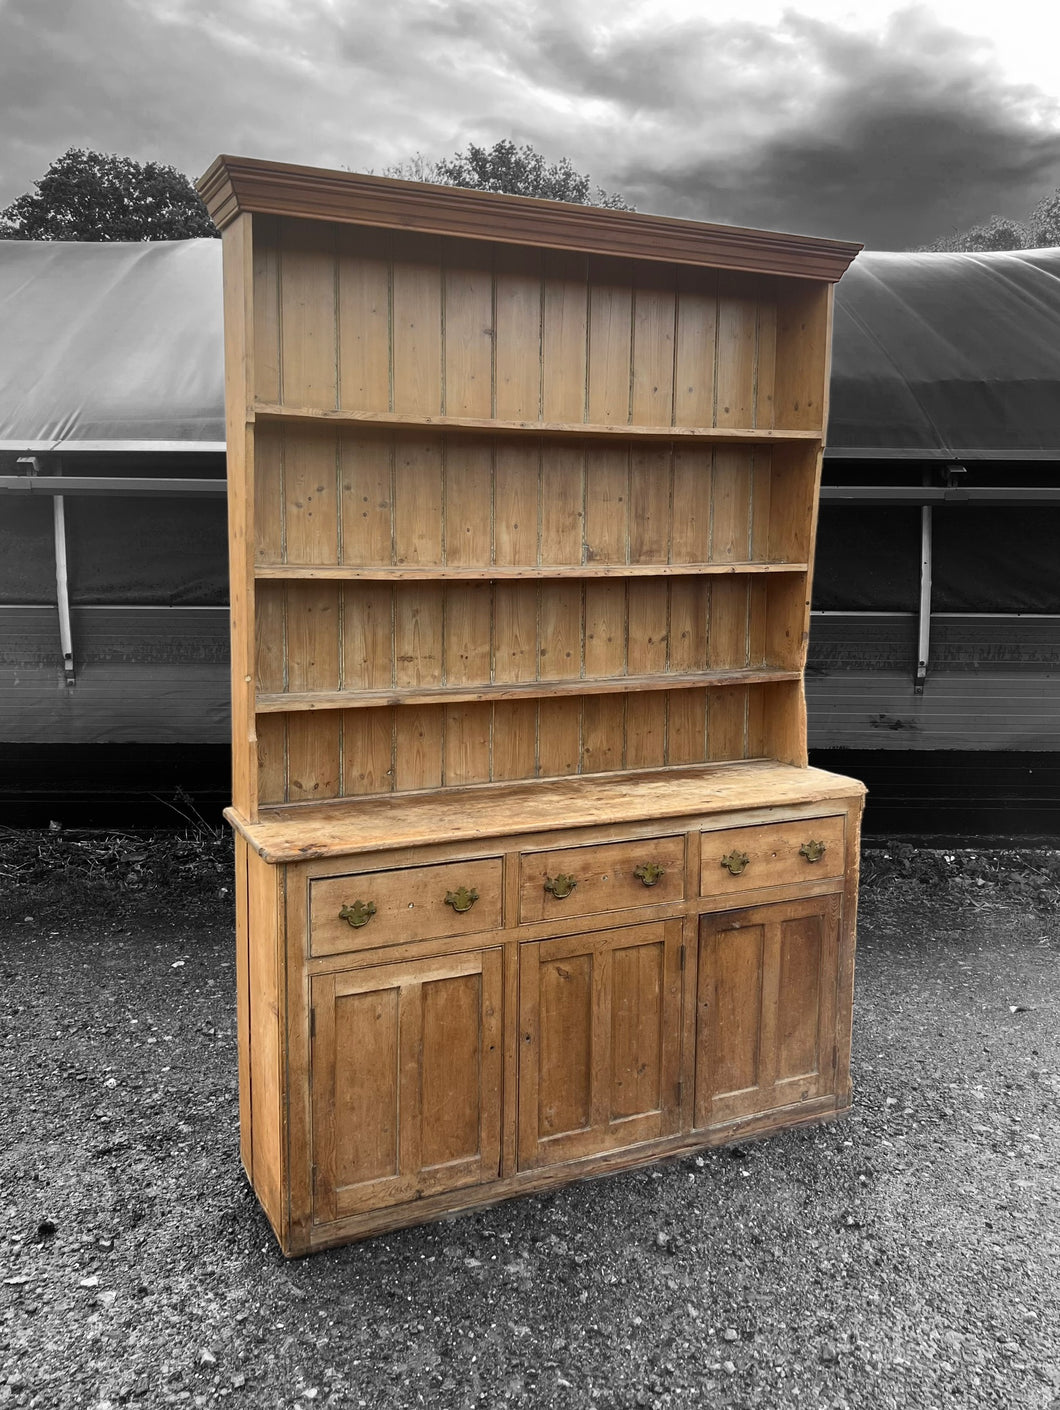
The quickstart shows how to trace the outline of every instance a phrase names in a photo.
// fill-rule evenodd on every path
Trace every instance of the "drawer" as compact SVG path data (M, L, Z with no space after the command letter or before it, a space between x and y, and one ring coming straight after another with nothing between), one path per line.
M566 916L608 912L684 899L684 835L522 854L520 859L519 918L522 924L562 919ZM654 880L650 869L641 877L634 873L640 868L661 868ZM566 895L555 894L568 886L571 879L575 883ZM547 884L557 885L555 891L546 889Z
M709 896L757 890L764 887L783 886L843 876L845 857L844 837L845 819L843 815L702 832L700 895ZM823 851L816 860L811 860L817 849L810 844L823 844ZM809 855L802 854L802 847L807 847Z
M310 953L315 956L337 954L427 939L467 935L501 928L502 858L493 858L315 879L310 884ZM468 910L458 910L445 899L450 894L459 904L471 901ZM458 894L461 888L478 893L476 900ZM360 924L350 923L364 917L371 906L375 910ZM339 914L346 908L352 917L348 919Z

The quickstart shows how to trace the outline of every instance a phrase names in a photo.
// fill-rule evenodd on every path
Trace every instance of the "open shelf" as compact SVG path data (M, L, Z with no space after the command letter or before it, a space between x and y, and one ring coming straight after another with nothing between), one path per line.
M257 695L256 708L258 714L343 709L362 709L396 705L418 706L499 700L628 693L636 691L658 691L746 685L800 680L802 671L762 667L721 669L690 673L661 673L637 676L615 676L593 679L577 678L572 680L400 687L384 690L375 690L263 693Z
M577 579L769 574L804 574L809 570L806 562L746 562L629 564L592 564L555 566L489 565L413 565L373 566L286 564L257 564L254 570L255 579L262 580L414 581L549 580L562 578Z
M711 443L785 444L821 441L822 433L818 428L782 430L768 428L556 422L436 415L412 415L408 413L327 409L254 403L249 420L266 422L325 424L416 431L430 430L501 436L511 435L606 440L693 441Z

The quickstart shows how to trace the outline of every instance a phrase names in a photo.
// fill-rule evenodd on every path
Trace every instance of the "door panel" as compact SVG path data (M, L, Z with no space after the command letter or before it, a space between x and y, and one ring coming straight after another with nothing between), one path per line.
M520 950L521 1056L519 1110L519 1161L521 1169L550 1164L651 1139L676 1131L680 1043L681 976L680 971L681 921L674 921L521 945Z
M499 1171L501 1118L501 950L492 950L314 977L312 983L313 1024L312 1053L314 1212L317 1223L496 1177Z
M716 1125L826 1095L834 1089L836 986L841 899L838 895L762 906L740 912L703 917L700 928L695 1113L696 1128Z

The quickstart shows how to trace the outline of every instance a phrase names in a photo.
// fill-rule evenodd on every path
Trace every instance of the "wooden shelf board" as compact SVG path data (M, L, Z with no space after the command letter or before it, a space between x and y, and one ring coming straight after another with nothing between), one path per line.
M520 833L554 830L560 818L564 827L588 826L605 821L651 820L754 808L779 808L859 798L866 792L862 783L813 768L800 768L767 760L750 760L682 768L506 784L486 784L460 789L320 803L288 805L262 810L261 820L253 824L232 808L225 815L265 862L278 863L436 843L510 835L515 825Z
M309 692L260 693L255 708L259 714L337 709L358 709L402 705L449 704L507 699L548 698L559 696L630 693L648 690L666 690L732 686L800 680L801 671L762 667L685 673L663 673L647 676L615 676L594 679L576 678L571 680L399 687L386 690L356 690Z
M794 430L587 423L559 423L427 415L417 416L394 412L367 412L255 403L248 413L248 421L345 425L396 430L453 432L502 436L507 435L610 440L695 441L711 443L783 444L822 442L820 429Z
M506 580L534 580L766 574L806 574L809 564L802 562L760 562L563 565L559 566L507 565L466 566L454 565L401 565L385 566L294 564L258 564L253 572L258 580L342 580L365 581Z

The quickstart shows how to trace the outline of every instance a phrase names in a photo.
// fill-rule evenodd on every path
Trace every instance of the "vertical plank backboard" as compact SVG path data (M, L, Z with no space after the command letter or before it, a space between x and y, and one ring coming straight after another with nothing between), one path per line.
M438 415L442 408L442 288L441 241L433 236L395 232L393 237L392 302L392 401L394 411L420 416Z
M543 283L541 345L542 377L541 387L542 419L547 422L572 423L585 420L588 322L588 269L586 256L575 252L545 251L542 256Z
M330 224L285 218L280 223L280 280L281 392L285 406L333 410L338 404L338 381L335 230Z
M494 415L502 420L537 421L540 417L541 397L542 278L540 253L536 250L499 244L494 250L495 312L494 392Z
M492 252L488 245L456 239L447 239L442 242L444 310L444 413L449 416L486 418L492 415L494 315Z
M391 240L388 232L359 227L339 226L336 233L338 328L339 406L344 410L369 412L389 410L391 406L390 361Z

